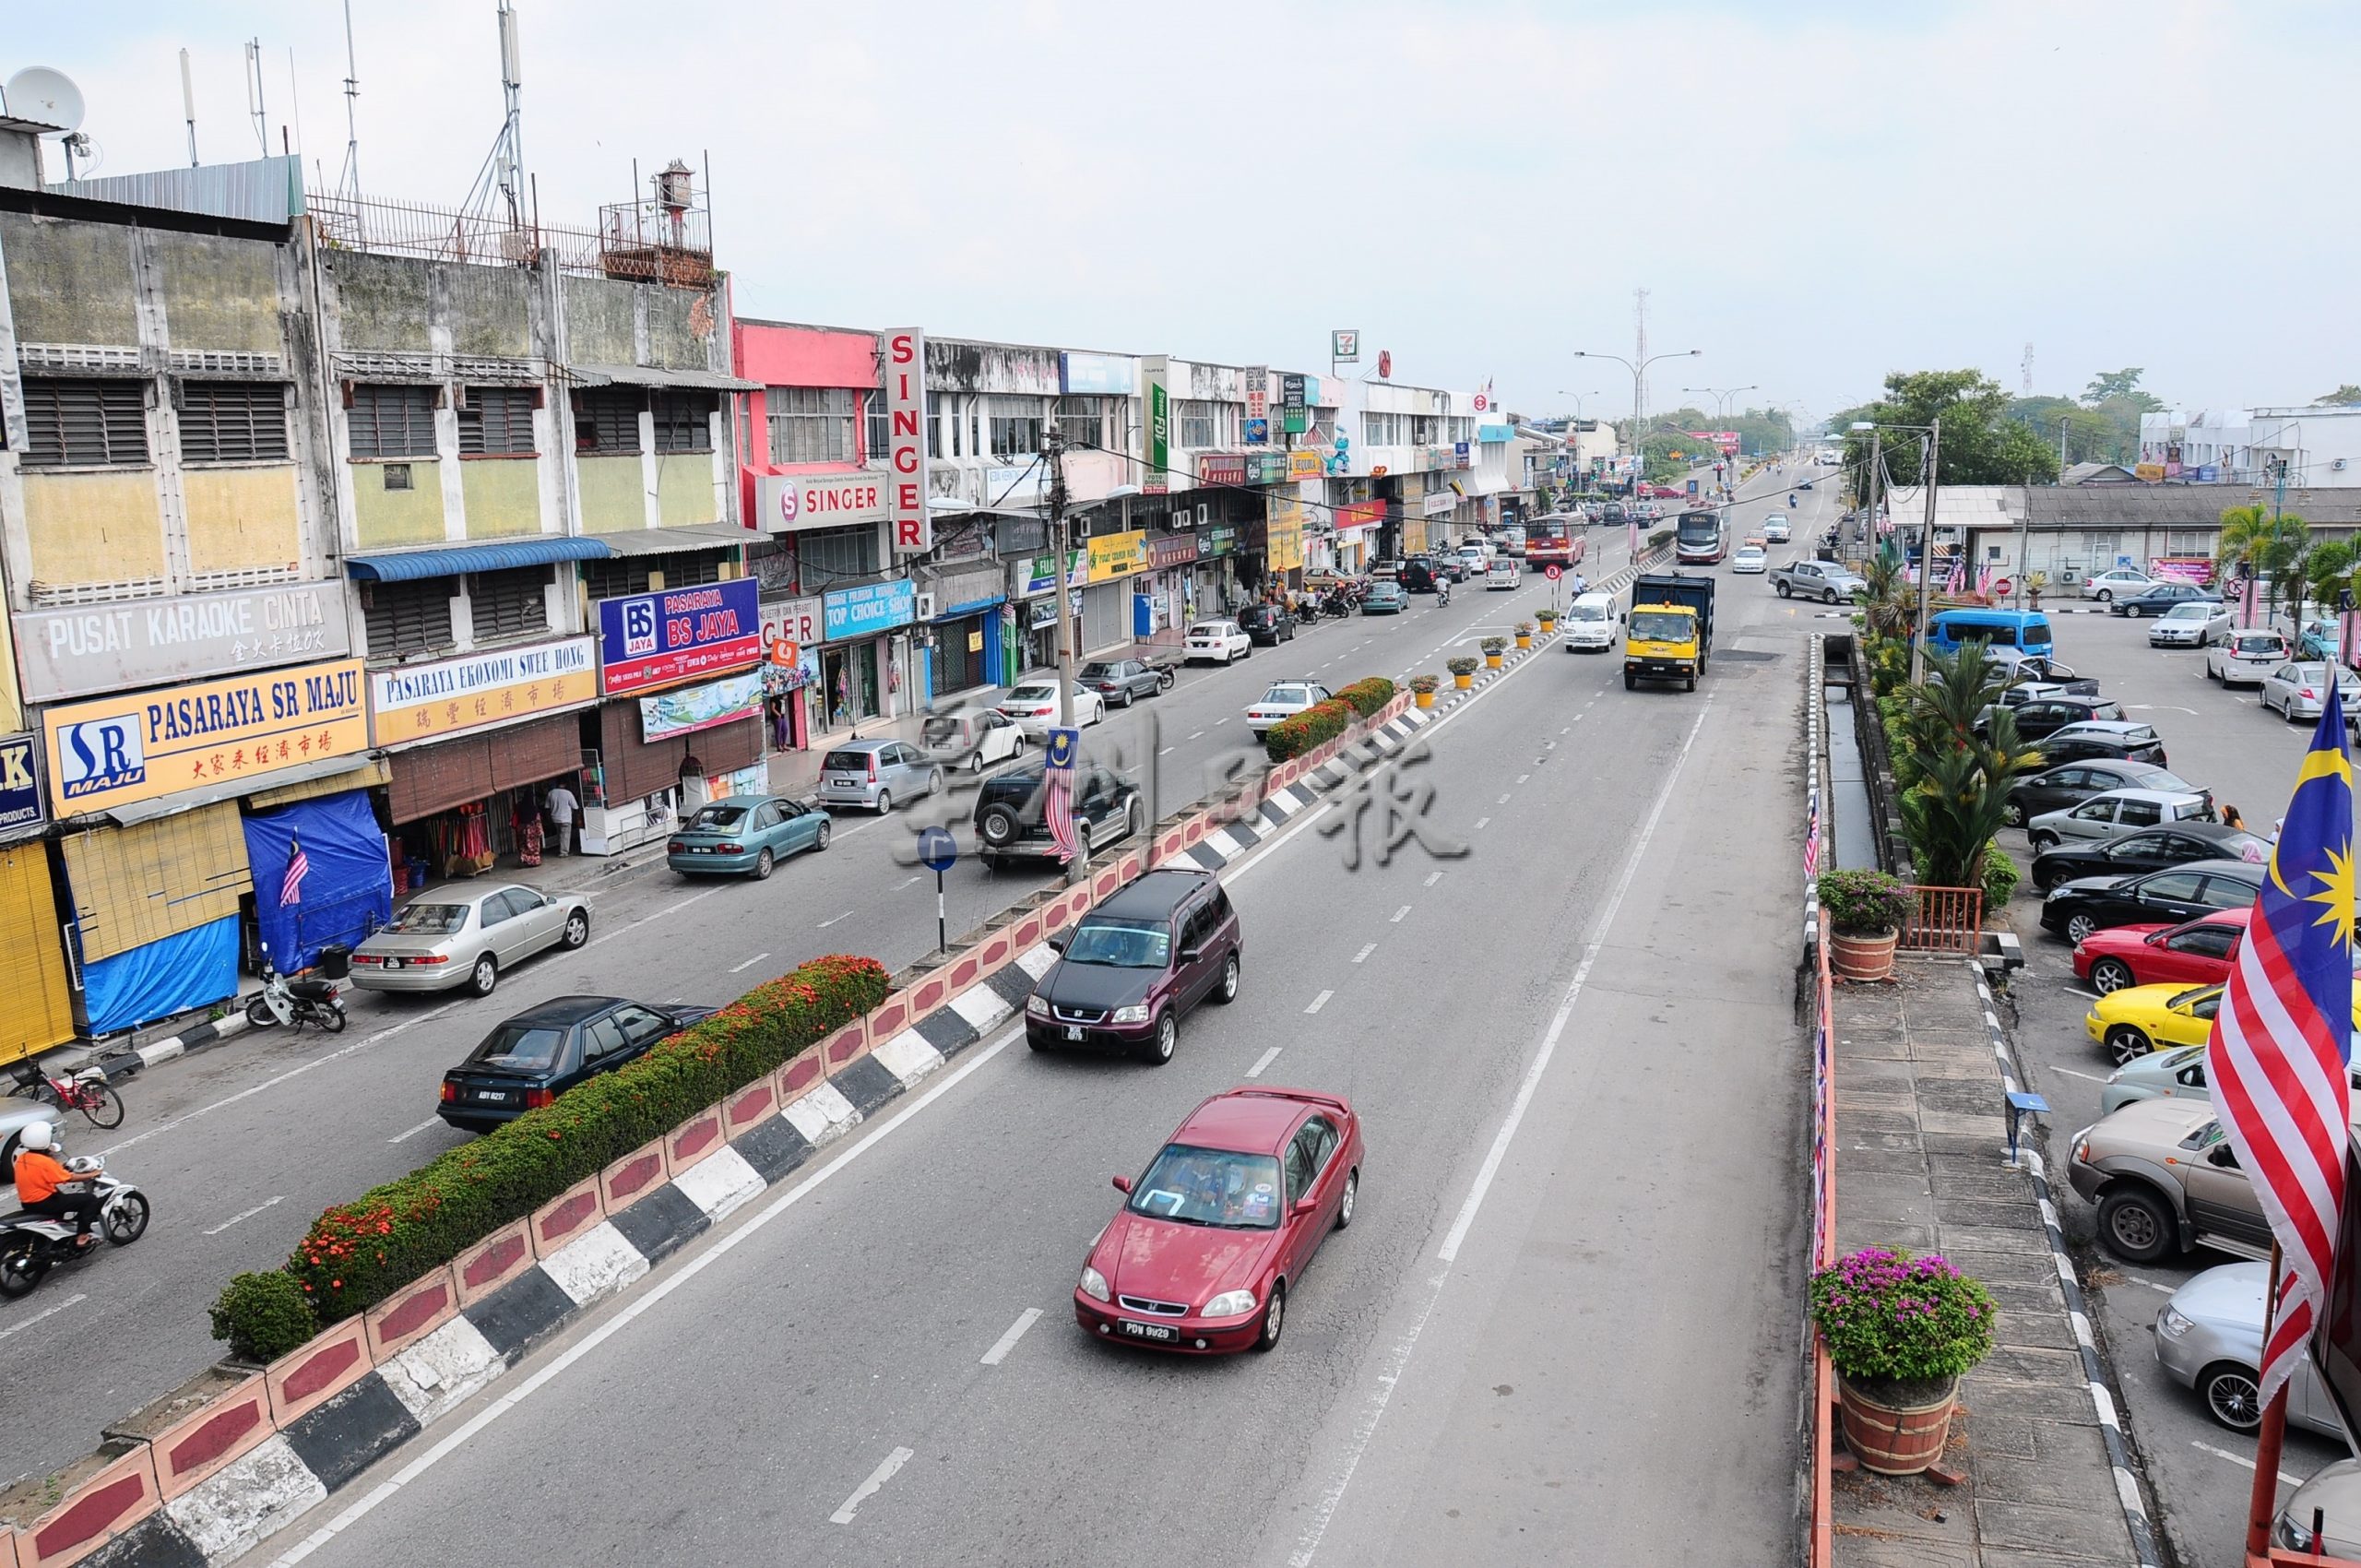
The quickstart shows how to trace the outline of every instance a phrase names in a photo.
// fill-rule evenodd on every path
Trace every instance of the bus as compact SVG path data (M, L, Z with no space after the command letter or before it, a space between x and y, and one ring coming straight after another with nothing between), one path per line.
M1580 519L1568 515L1555 514L1528 519L1525 527L1524 560L1527 570L1540 571L1552 564L1569 569L1584 558L1586 540Z
M1683 564L1719 563L1728 552L1729 530L1726 514L1717 509L1684 510L1678 518L1676 542L1677 561Z

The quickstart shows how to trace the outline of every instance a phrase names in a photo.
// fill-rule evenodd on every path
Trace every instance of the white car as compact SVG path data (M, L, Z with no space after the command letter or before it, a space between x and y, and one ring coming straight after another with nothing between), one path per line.
M1762 575L1767 571L1767 552L1762 547L1756 545L1745 545L1738 549L1732 557L1731 571L1735 574Z
M2260 685L2272 668L2289 660L2293 651L2284 635L2274 631L2246 630L2233 633L2214 645L2206 654L2206 675L2224 685Z
M2027 824L2029 840L2037 852L2072 843L2102 842L2165 824L2205 820L2213 808L2210 799L2200 793L2128 788L2104 791L2072 806L2035 816Z
M2206 1048L2201 1045L2154 1051L2140 1056L2111 1073L2102 1092L2101 1108L2103 1117L2135 1100L2157 1098L2177 1098L2212 1102L2204 1065ZM2361 1065L2348 1070L2355 1089L2361 1089Z
M2148 640L2152 647L2205 647L2232 633L2236 621L2226 607L2219 601L2200 600L2177 603L2154 621L2149 628Z
M1521 568L1513 558L1502 558L1492 563L1486 576L1487 591L1518 588L1521 578Z
M1215 662L1227 666L1238 659L1251 656L1253 645L1248 633L1232 620L1211 620L1192 624L1187 632L1184 651L1185 662Z
M1774 517L1764 520L1762 526L1762 536L1767 542L1788 542L1791 538L1790 525L1784 517Z
M1250 730L1260 734L1280 722L1332 697L1333 694L1324 686L1310 682L1280 682L1270 686L1259 700L1248 708L1245 719Z
M1570 652L1606 651L1612 649L1622 617L1621 609L1614 595L1603 591L1577 594L1561 623L1565 646Z
M1045 740L1048 731L1060 726L1058 690L1055 679L1027 681L1014 687L998 707L1026 738L1036 741ZM1074 725L1078 728L1102 723L1107 716L1104 700L1098 694L1078 684L1074 687Z
M2316 720L2322 711L2331 667L2320 661L2289 661L2274 667L2260 680L2260 706L2278 712L2291 723ZM2338 687L2348 719L2361 706L2361 675L2350 671L2337 671Z
M1466 564L1469 575L1473 576L1488 570L1496 553L1494 546L1480 540L1471 540L1462 543L1456 552Z
M2118 568L2091 575L2082 585L2082 597L2106 604L2118 595L2130 595L2152 586L2155 580L2144 574L2130 568Z

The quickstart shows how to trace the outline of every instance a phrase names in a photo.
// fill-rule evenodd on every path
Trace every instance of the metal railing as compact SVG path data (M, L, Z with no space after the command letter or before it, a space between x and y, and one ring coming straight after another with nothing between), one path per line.
M703 288L710 286L715 277L706 216L702 210L643 215L637 204L603 209L599 231L516 220L502 215L466 212L428 204L314 191L304 198L322 244L330 248L473 265L530 267L546 264L564 272Z
M1830 1267L1835 1261L1836 1214L1835 1113L1833 1065L1833 982L1830 917L1821 910L1815 953L1816 1008L1812 1080L1810 1271ZM1806 1568L1830 1568L1833 1552L1833 1453L1835 1392L1833 1369L1823 1338L1814 1327L1809 1332L1808 1436L1810 1466Z
M1975 956L1980 950L1984 891L1976 887L1911 885L1906 889L1916 901L1916 910L1902 932L1899 947L1913 951L1955 953Z

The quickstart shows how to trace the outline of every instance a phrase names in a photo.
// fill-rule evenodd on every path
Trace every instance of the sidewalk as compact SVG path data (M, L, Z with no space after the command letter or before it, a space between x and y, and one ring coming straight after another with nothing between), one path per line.
M2004 1092L2021 1080L2002 1068L2005 1039L1981 971L1965 961L1903 958L1893 984L1841 986L1834 994L1838 1253L1878 1244L1940 1253L1986 1284L2002 1310L1993 1355L1965 1377L1943 1465L1966 1476L1959 1487L1856 1470L1835 1478L1835 1562L1842 1568L2028 1568L2036 1564L2154 1564L2157 1555L2131 1473L2106 1371L2090 1343L2086 1314L2034 1153L2016 1170L2007 1164Z

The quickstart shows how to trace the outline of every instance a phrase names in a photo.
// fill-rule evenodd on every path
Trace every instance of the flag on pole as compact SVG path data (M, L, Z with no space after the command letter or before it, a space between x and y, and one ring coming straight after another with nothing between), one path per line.
M1635 519L1628 524L1628 551L1631 558L1636 562L1640 552L1640 541L1639 526Z
M1955 554L1948 582L1948 591L1955 594L1961 592L1964 587L1964 558Z
M1071 783L1072 774L1069 770L1050 769L1045 776L1045 815L1057 853L1056 858L1062 863L1073 861L1078 850L1072 808Z
M279 901L281 906L300 905L302 883L308 873L308 859L300 844L300 838L291 836L291 850L280 889Z
M1818 792L1816 788L1809 792L1808 828L1803 855L1804 868L1808 878L1817 876L1821 848L1821 814Z
M1993 573L1992 567L1988 564L1979 568L1976 590L1979 596L1989 597L1992 591Z
M2227 1141L2272 1226L2284 1262L2268 1343L2263 1348L2260 1387L2266 1404L2297 1367L2319 1314L2325 1311L2343 1203L2348 1128L2355 882L2352 854L2353 786L2340 693L2331 682L2207 1045L2206 1074Z

